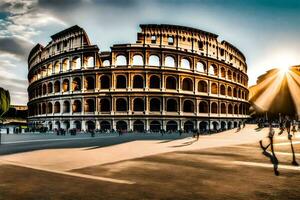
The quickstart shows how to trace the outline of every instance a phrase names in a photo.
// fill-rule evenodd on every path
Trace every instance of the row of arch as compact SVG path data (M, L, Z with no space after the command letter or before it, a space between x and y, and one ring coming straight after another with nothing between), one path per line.
M184 91L198 92L216 94L214 95L220 94L221 95L239 98L247 100L249 94L245 90L220 83L219 85L213 81L209 86L207 80L199 80L195 86L193 78L184 77L179 85L178 79L174 76L170 75L165 78L165 85L164 83L166 89L176 90L180 87ZM84 78L78 77L72 78L72 82L71 84L69 78L66 78L61 81L57 80L53 82L45 83L38 86L29 94L30 99L40 96L49 94L53 93L73 91L81 91L83 88L83 84L85 90L92 90L96 89L96 84L94 76L88 76ZM151 89L158 89L162 88L163 84L159 75L151 75L149 79L149 84L147 84L143 75L134 75L130 85L135 89L143 89L147 86ZM127 76L123 75L116 75L116 79L114 87L117 89L124 89L128 88L129 84L127 80ZM110 75L102 75L99 81L100 85L100 89L112 89L113 85L112 83L112 79ZM82 79L84 80L82 85Z
M109 112L113 111L120 112L125 112L129 111L129 103L127 98L120 97L115 99L115 106L113 106L110 98L104 98L100 99L98 109L96 105L96 99L92 98L84 100L84 103L80 100L75 100L71 102L70 100L66 100L62 102L58 101L54 102L45 102L32 106L31 104L29 110L33 112L28 113L32 116L41 114L64 113L81 113L82 111L87 112ZM248 108L247 104L240 103L240 104L235 103L235 104L223 102L211 102L210 104L206 101L200 101L197 108L193 100L187 99L183 100L182 104L180 106L178 99L170 98L166 99L166 104L164 108L162 98L153 97L149 99L149 112L159 112L163 111L163 108L167 112L177 112L181 111L187 113L197 113L228 114L239 114L244 115L248 114ZM144 112L147 110L146 99L139 97L137 97L132 100L132 111L137 112Z
M242 75L238 72L228 69L223 66L218 66L212 63L208 65L202 61L197 61L193 68L192 59L187 57L184 57L177 61L175 56L170 55L166 55L164 58L163 66L171 68L179 68L188 70L195 69L196 72L204 73L213 76L215 76L226 79L236 82L240 83L246 86L247 85L247 81L246 77ZM44 66L35 73L31 79L36 80L53 74L57 74L63 72L67 72L70 70L78 70L82 68L81 65L83 65L83 68L92 68L96 65L94 56L84 56L82 62L80 56L75 56L70 60L66 58L61 61L56 61ZM114 59L114 66L128 66L129 64L133 66L144 66L144 57L140 54L136 54L132 56L131 62L129 62L126 56L122 54L117 54ZM148 59L147 65L151 66L158 67L162 65L161 61L160 56L155 54L151 54ZM104 59L102 62L103 67L110 67L112 62L108 59Z
M213 126L209 127L209 121L201 121L196 129L198 129L203 132L207 131L209 129L217 131L221 129L224 130L238 127L238 121L212 121L212 125ZM170 120L166 122L165 127L166 131L174 131L183 130L186 132L192 132L195 128L195 122L191 120L184 121L182 128L176 120ZM100 130L110 130L114 128L117 130L128 130L129 128L127 121L123 120L118 120L115 127L112 127L111 122L106 120L99 122ZM48 122L48 127L50 130L63 128L67 130L71 128L69 119L62 121L55 121L53 125L52 122ZM132 130L138 132L145 132L146 128L144 120L134 120L132 124ZM155 132L160 132L163 128L162 124L160 120L152 120L149 124L149 130ZM86 130L92 130L96 129L96 125L95 121L90 120L85 122L84 126L85 126ZM79 120L75 120L71 126L78 130L82 130L82 122Z

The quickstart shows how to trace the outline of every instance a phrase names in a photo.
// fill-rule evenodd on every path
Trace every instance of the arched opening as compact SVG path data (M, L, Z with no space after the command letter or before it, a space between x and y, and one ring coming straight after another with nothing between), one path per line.
M218 94L218 87L216 83L212 83L211 86L211 93L214 94Z
M48 94L53 92L53 85L50 81L47 86Z
M42 105L42 114L46 114L46 104L44 102Z
M104 60L102 64L103 67L106 67L110 66L110 61L108 60Z
M132 65L137 66L143 66L144 65L143 61L143 57L140 55L135 55L134 54L133 59Z
M192 132L194 129L194 123L191 121L189 120L185 122L184 125L184 131L187 132Z
M54 66L55 74L60 73L60 64L57 60L57 62L55 62Z
M102 77L101 75L100 82L100 88L103 89L109 89L110 87L110 80L109 76L105 75L103 75Z
M69 64L70 65L69 59L64 59L62 64L63 72L67 72L70 68Z
M208 128L208 123L205 121L201 121L199 124L200 133L201 132L207 132Z
M190 63L190 61L189 60L184 58L185 59L181 59L181 66L180 64L181 68L186 69L190 69L191 68Z
M156 121L152 121L150 124L150 130L153 132L159 132L161 130L161 126L160 122L155 120Z
M218 112L218 106L216 102L212 102L214 103L211 103L211 113L217 114Z
M207 102L203 101L202 100L199 104L199 112L202 113L208 113L208 106Z
M126 131L127 129L127 123L124 121L118 121L116 124L116 128L117 130Z
M89 131L90 132L95 130L95 122L91 121L87 121L86 123L87 131Z
M222 130L226 130L226 122L222 121L221 122L221 128Z
M168 67L175 67L175 61L173 57L171 56L166 56L165 59L165 66Z
M54 113L60 113L60 103L59 102L55 102L54 107Z
M217 76L218 74L218 70L216 65L212 64L211 64L209 68L209 74L212 75Z
M161 103L159 99L157 98L152 98L150 101L150 111L151 111L155 112L156 110L156 112L161 110Z
M48 124L49 130L53 130L53 126L51 122L48 122Z
M126 77L122 75L118 75L117 77L117 81L116 88L126 88Z
M220 88L220 94L222 95L226 95L226 89L224 85L221 85Z
M74 121L74 126L77 131L81 130L81 122L79 121Z
M47 113L50 114L53 112L53 106L51 102L50 101L47 105Z
M232 96L232 90L230 86L228 86L227 90L227 94L228 96Z
M127 111L127 101L125 99L121 98L120 98L116 100L116 111Z
M160 87L160 78L158 76L154 75L153 74L150 78L150 88L157 89L161 88Z
M126 66L127 64L127 60L125 56L123 55L119 55L116 57L116 61L115 65L118 66Z
M151 66L160 66L160 58L156 55L151 55L150 54L149 59L148 65Z
M212 124L213 125L213 129L214 131L218 131L219 129L219 123L215 121L213 121Z
M229 69L227 72L227 76L229 80L232 80L232 73Z
M109 122L107 121L101 121L100 124L100 129L103 131L110 130L111 128L111 126Z
M182 89L186 91L193 91L193 81L192 80L188 78L184 78L183 81L182 85Z
M72 109L74 113L81 112L82 112L82 105L80 100L75 100L72 106Z
M47 89L46 84L43 84L42 89L42 94L45 95L47 94Z
M56 80L58 81L55 81L54 86L54 92L56 93L60 92L60 81Z
M233 96L236 97L237 97L237 89L235 87L233 90Z
M64 101L63 106L63 113L69 113L70 111L70 102L68 101Z
M190 100L185 100L184 103L183 108L183 112L187 112L192 113L194 112L194 103Z
M133 88L144 88L144 82L143 77L139 75L135 75L133 79Z
M110 100L108 99L101 99L100 102L100 111L103 112L110 112L111 110Z
M73 91L80 91L81 89L81 79L78 77L74 78L73 77L72 83L72 87Z
M226 72L224 67L221 67L221 68L220 72L221 70L220 74L221 72L221 77L224 78L226 78Z
M236 128L237 128L238 123L236 122L233 123L235 129Z
M95 110L95 103L94 99L87 99L85 102L85 112L94 112Z
M176 121L170 120L172 121L168 121L166 125L166 131L177 131L178 130L178 126Z
M204 63L200 62L197 62L196 66L196 70L199 72L203 72L202 73L206 72L206 68Z
M229 104L228 107L228 114L233 114L233 108L231 104Z
M167 102L167 111L170 112L177 112L177 101L174 99L168 99Z
M170 76L166 78L166 88L168 89L172 89L176 90L177 88L177 83L176 78L175 78L171 76Z
M236 74L237 73L233 72L233 76L231 77L233 77L233 81L236 82Z
M239 114L243 114L243 110L242 105L241 103L239 106Z
M226 114L226 107L225 103L221 103L221 114Z
M135 98L133 103L134 105L134 109L132 110L137 111L144 111L144 100L140 98Z
M85 82L86 86L86 90L94 90L95 88L95 83L94 78L89 76L90 77L86 77Z
M198 84L198 92L203 92L207 93L208 91L207 82L205 81L199 81Z
M140 120L136 120L135 122L134 120L133 126L133 130L136 132L144 132L144 123Z
M234 109L234 114L238 114L238 108L237 104L235 104Z
M59 121L56 121L55 123L55 127L58 129L62 128L61 127L61 125Z
M229 130L230 129L232 128L232 122L229 121L227 126Z
M81 69L81 61L80 57L74 57L72 60L72 69L76 70Z
M69 91L70 87L69 88L70 83L69 85L69 80L68 79L64 79L63 82L63 89L62 87L63 91L64 92L65 92Z
M53 71L52 66L52 64L49 64L47 67L47 72L48 76L52 75Z
M94 57L92 56L87 56L89 57L84 57L84 66L88 68L93 68L94 66Z
M63 125L66 131L67 130L70 128L70 123L67 119L66 121L63 121Z
M42 85L40 85L37 87L38 95L38 96L42 96Z

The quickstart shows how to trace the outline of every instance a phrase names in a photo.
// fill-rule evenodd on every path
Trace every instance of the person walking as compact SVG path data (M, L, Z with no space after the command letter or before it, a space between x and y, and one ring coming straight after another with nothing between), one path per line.
M199 140L200 132L201 131L197 130L197 142Z
M270 158L271 162L272 162L274 167L274 171L275 175L279 175L278 167L278 163L279 163L274 151L273 140L273 139L275 132L272 126L272 123L270 123L269 126L269 132L268 137L270 142L267 146L263 146L263 143L261 139L259 142L260 146L263 150L263 154ZM271 150L272 155L266 151L270 146Z
M286 116L285 127L287 131L288 135L288 139L290 140L292 136L290 133L291 129L291 121L288 116Z

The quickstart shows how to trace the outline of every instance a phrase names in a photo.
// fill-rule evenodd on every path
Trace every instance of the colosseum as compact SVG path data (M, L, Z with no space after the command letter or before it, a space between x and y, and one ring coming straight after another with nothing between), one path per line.
M239 123L245 121L249 116L247 63L245 57L236 47L226 41L218 42L218 35L190 27L162 24L140 24L141 32L137 33L137 42L132 44L117 44L112 46L109 52L99 50L98 46L91 43L84 29L76 25L51 36L51 41L45 47L38 43L31 51L28 60L29 99L28 106L29 111L28 124L33 127L46 127L50 130L58 129L97 130L160 131L173 131L180 130L189 131L197 129L203 132L223 130L237 127Z

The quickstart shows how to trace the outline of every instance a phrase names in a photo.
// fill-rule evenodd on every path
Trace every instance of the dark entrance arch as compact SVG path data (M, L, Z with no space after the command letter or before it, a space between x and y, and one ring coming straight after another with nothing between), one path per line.
M201 132L206 132L208 130L207 127L208 123L205 121L201 121L199 125L199 128Z
M100 129L103 130L110 130L111 128L110 123L107 121L102 121L100 124Z
M189 132L193 131L194 127L194 123L191 121L186 121L184 124L184 130L185 132Z
M133 130L139 132L144 132L144 123L140 120L136 120L133 125Z
M173 121L168 121L166 127L166 131L177 131L178 130L178 126L177 122L176 122L172 120Z
M161 125L159 121L152 121L150 124L150 130L154 132L159 132L161 129Z
M123 131L127 131L127 123L124 121L118 121L116 124L116 129L119 130Z

